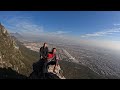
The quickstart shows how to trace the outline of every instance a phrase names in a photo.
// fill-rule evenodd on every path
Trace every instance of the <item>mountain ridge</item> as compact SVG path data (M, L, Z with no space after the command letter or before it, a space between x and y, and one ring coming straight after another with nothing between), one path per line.
M25 65L21 60L25 59L24 58L21 53L21 52L17 46L16 42L13 40L3 25L0 24L0 67L3 68L9 68L9 67L18 72L19 73L23 73L24 71L24 74L27 73L27 70Z

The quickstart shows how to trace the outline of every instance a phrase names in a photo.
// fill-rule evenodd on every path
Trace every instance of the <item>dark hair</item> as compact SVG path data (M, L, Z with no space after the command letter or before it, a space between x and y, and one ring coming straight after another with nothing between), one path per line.
M45 42L43 46L46 46L44 45L48 43Z
M52 53L54 49L55 49L57 48L53 48L52 51Z

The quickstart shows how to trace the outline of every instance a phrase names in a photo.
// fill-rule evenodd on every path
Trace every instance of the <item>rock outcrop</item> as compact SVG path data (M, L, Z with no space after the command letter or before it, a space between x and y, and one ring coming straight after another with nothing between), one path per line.
M27 70L25 64L21 61L24 60L23 54L22 56L20 49L19 51L19 48L15 42L11 37L3 25L2 26L0 22L0 68L10 68L14 70L19 73L24 74L28 73L27 72Z

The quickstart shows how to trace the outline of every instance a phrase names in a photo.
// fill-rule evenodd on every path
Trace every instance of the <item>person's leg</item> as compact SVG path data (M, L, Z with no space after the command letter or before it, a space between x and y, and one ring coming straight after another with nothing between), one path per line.
M45 60L43 67L43 73L47 73L47 65L49 63Z
M48 65L55 65L57 63L55 61L52 61L48 62Z

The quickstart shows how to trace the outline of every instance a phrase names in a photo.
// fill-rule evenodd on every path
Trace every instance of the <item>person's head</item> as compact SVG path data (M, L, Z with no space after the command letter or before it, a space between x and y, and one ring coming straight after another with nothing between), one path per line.
M52 51L52 53L56 53L56 48L53 48Z
M44 43L43 47L47 47L47 43Z

